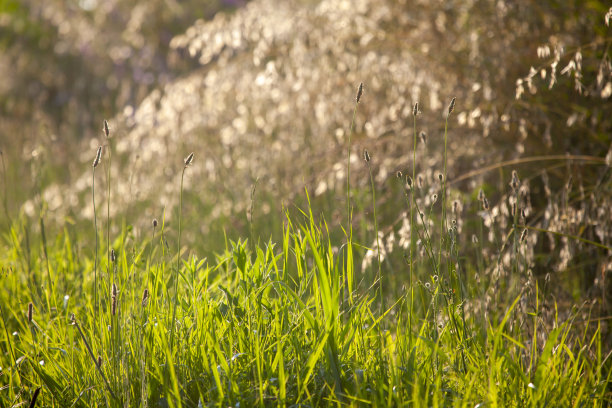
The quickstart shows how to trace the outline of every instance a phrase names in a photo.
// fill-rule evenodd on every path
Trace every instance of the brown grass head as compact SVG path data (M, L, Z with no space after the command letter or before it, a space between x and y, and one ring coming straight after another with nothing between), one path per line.
M370 155L367 149L364 149L363 154L364 159L366 163L369 163L371 159Z
M147 288L145 288L143 292L143 294L141 302L142 307L146 307L148 305L149 297L149 292Z
M359 83L361 84L359 85L356 100L356 102L359 103L363 93L363 83Z
M184 160L185 167L187 167L191 164L192 164L194 158L194 154L193 152L189 154Z
M448 107L448 115L450 115L453 111L455 107L455 103L456 99L457 98L453 97Z
M94 168L97 167L101 159L102 150L102 146L99 146L97 150L95 158L92 165Z

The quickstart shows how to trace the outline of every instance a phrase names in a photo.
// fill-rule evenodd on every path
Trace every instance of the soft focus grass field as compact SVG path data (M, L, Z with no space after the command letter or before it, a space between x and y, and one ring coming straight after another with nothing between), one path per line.
M405 255L406 273L394 278L381 257L382 247L369 248L375 257L369 267L357 268L368 249L353 236L353 212L362 205L376 207L375 182L371 177L371 192L352 193L348 183L345 226L327 224L325 214L314 214L310 206L285 212L281 241L264 243L248 238L225 239L225 250L211 259L200 259L181 243L181 232L197 226L181 223L183 177L198 154L188 156L177 181L181 186L179 217L169 226L162 220L152 222L149 237L136 236L127 223L115 237L108 234L108 225L119 222L108 216L108 202L97 203L97 217L90 230L67 227L53 236L46 235L42 204L40 219L17 218L2 237L0 291L2 329L0 336L0 406L92 407L305 406L422 406L426 407L607 406L610 402L610 355L597 319L590 320L588 303L574 309L569 316L559 317L555 310L542 310L538 281L532 283L527 297L524 290L512 290L512 277L485 280L484 274L499 259L477 257L480 271L463 267L462 259L473 254L460 254L453 205L447 201L446 173L440 175L441 193L424 209L417 197L414 175L401 176L411 228L409 248ZM505 247L512 248L512 273L522 273L521 256L525 232L517 210L504 242L493 241L501 257ZM493 309L473 306L492 293ZM364 215L362 222L378 227L375 212ZM98 155L91 175L95 179L99 163L111 157ZM514 174L509 184L518 196L519 177ZM490 210L484 192L480 199L484 212ZM177 239L167 237L168 229L179 230ZM414 139L419 110L414 106ZM123 176L106 172L108 180ZM369 203L351 202L365 196ZM364 153L368 165L373 158ZM448 106L447 120L454 107Z

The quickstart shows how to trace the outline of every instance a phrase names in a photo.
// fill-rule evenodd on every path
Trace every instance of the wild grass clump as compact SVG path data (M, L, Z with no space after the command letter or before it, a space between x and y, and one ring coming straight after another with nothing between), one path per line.
M397 172L409 211L399 215L408 230L405 257L408 273L398 274L384 260L393 255L378 229L376 191L378 187L371 166L379 159L364 149L364 159L369 171L372 217L355 229L375 240L377 267L372 274L367 263L361 275L354 275L353 254L366 257L375 250L359 245L353 237L353 208L364 208L368 192L350 185L350 139L348 149L346 227L329 225L325 214L315 214L310 207L285 212L280 243L227 239L223 250L210 261L184 251L181 245L184 173L195 157L192 152L185 160L181 171L176 261L170 253L165 230L171 226L153 219L151 237L137 237L125 226L108 248L99 248L97 224L93 255L78 245L79 231L61 230L49 249L50 266L60 278L55 286L32 289L27 271L42 272L44 259L32 247L27 265L19 243L28 231L24 224L13 226L0 261L4 291L0 292L2 324L0 366L7 385L0 389L1 406L36 404L52 407L81 406L95 407L150 406L188 407L207 406L458 406L604 406L612 402L610 356L602 319L592 318L594 303L586 303L563 315L532 274L528 260L530 233L537 231L525 221L529 209L524 182L515 170L507 181L510 209L503 224L483 190L462 203L448 178L445 158L442 172L431 172L426 176L416 149L418 104L414 103L411 176ZM108 253L106 296L98 299L98 253ZM447 108L443 145L454 136L449 121L456 99ZM95 170L102 153L98 148L93 168L92 196L95 206ZM479 207L473 220L463 214L463 206ZM466 238L462 228L470 222L479 233ZM563 238L598 244L573 235L562 234ZM363 88L360 84L356 103L360 102Z

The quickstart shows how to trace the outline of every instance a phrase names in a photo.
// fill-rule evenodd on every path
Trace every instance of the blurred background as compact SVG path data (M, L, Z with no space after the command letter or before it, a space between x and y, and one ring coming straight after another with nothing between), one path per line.
M440 211L431 196L440 190L436 174L442 170L444 117L450 99L458 98L449 123L448 160L449 203L453 202L467 271L474 255L472 236L484 226L488 248L481 253L490 260L499 256L495 240L507 234L512 204L509 183L512 169L521 179L520 205L527 225L567 235L528 231L524 280L538 279L568 304L596 299L601 316L609 315L612 232L610 172L612 131L612 90L610 10L608 1L410 0L217 0L1 0L0 7L0 148L2 152L2 231L6 234L11 222L25 223L35 237L39 218L43 217L53 232L65 228L79 238L85 252L92 242L91 165L98 145L105 145L104 167L112 150L111 202L112 234L116 236L127 225L134 242L150 235L152 218L164 220L170 242L174 236L183 157L194 151L196 159L185 175L184 238L193 254L210 257L225 246L226 238L248 237L263 242L281 237L285 212L305 207L307 188L315 214L324 214L333 236L341 237L346 215L346 151L357 86L364 82L364 94L358 107L352 144L351 180L357 240L370 248L375 246L368 168L360 157L364 147L370 152L386 266L393 274L390 286L400 291L405 277L406 224L403 180L396 179L396 172L412 169L413 103L419 102L417 158L419 196L424 206ZM96 199L101 209L107 197L106 170L98 172ZM491 203L491 215L483 214L477 196L482 188ZM371 267L372 252L364 248L363 271ZM110 140L102 132L104 118L110 123Z

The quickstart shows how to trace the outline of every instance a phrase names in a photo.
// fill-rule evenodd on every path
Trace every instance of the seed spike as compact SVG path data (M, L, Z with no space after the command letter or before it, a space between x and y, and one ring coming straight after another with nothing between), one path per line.
M189 166L193 161L194 157L194 153L192 152L184 159L185 167Z
M361 82L358 88L357 96L356 98L356 102L359 103L363 93L363 83Z
M456 98L454 97L453 97L448 107L448 115L449 115L453 112L455 105Z
M369 163L371 159L370 155L367 149L364 149L363 153L364 159L366 163Z
M97 167L101 159L102 150L102 146L99 146L97 150L95 159L94 160L92 165L94 168Z

